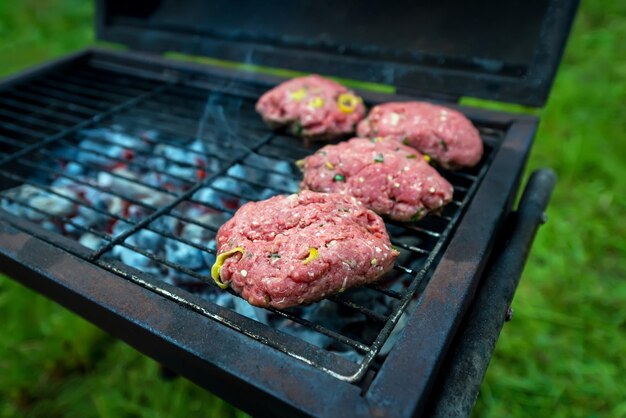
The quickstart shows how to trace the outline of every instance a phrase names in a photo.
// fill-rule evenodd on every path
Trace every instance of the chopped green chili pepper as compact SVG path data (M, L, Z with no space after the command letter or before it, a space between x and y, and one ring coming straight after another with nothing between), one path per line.
M305 265L314 260L318 258L319 258L319 253L317 249L312 247L310 247L309 250L309 254L307 258L303 260L303 264Z
M304 99L307 95L307 91L306 88L303 87L295 91L290 94L291 98L296 101L300 101Z
M333 181L336 182L345 182L345 176L344 176L340 174L337 174L333 177Z
M216 260L214 264L211 269L211 275L216 284L222 289L227 289L228 285L221 282L220 277L220 271L226 259L232 256L238 252L244 255L244 251L243 247L238 246L230 250L217 255Z
M353 95L349 93L344 93L339 96L337 103L340 110L344 113L351 113L355 110L358 105L362 101L360 97Z
M417 157L416 154L410 154L405 157L408 159L415 159Z

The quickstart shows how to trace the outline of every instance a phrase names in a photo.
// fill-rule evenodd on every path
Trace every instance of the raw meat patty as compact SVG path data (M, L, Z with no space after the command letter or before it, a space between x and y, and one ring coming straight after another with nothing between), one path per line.
M483 144L478 131L462 113L449 108L424 102L393 102L375 106L371 111L368 117L358 124L358 135L364 137L393 136L401 140L406 144L429 156L444 168L455 169L475 166L480 160L483 153Z
M313 140L330 140L354 133L357 124L365 115L365 108L361 98L340 84L317 75L312 75L292 79L281 84L264 94L256 104L256 109L270 127L275 128L287 126L294 135Z
M300 164L305 175L300 187L322 192L333 192L352 195L378 214L387 215L393 219L402 221L419 220L428 212L441 208L452 199L453 191L452 185L430 166L421 154L414 149L404 145L392 138L354 138L348 141L323 147L314 154L305 158Z
M399 254L391 245L382 219L353 197L337 194L329 194L304 191L298 194L276 196L264 201L246 203L236 214L219 229L217 236L217 260L212 269L212 277L223 289L229 285L252 305L264 307L270 306L281 309L316 301L334 293L375 281L392 268L394 261Z

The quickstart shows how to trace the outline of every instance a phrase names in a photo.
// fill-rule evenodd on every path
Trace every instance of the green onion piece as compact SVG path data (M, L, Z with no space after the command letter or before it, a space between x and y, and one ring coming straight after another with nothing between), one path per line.
M416 213L411 217L411 221L416 222L414 221L418 221L423 218L424 214L425 214L426 210L425 208L419 208Z
M416 159L417 155L416 157L416 154L410 154L405 157L408 159Z
M303 128L300 122L297 122L292 125L292 131L294 135L298 136L302 134Z
M378 154L374 159L374 162L378 163L382 163L384 162L384 158L382 154Z
M333 177L333 181L336 182L345 182L345 176L344 176L340 174L337 174Z

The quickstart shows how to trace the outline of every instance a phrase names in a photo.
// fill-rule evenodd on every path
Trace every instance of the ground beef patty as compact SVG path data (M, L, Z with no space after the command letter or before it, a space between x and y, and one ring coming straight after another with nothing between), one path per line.
M335 145L327 145L299 163L303 168L304 176L301 188L324 192L335 192L354 196L375 212L400 221L419 220L428 212L442 207L452 199L453 191L452 185L430 166L423 156L413 148L404 145L392 138L355 138Z
M220 228L217 235L217 260L212 269L213 279L223 288L229 285L252 305L264 307L270 306L281 309L320 300L327 295L375 281L392 268L395 259L399 254L391 245L382 219L351 196L303 191L299 194L276 196L264 201L248 203L240 208L235 215Z
M380 105L373 108L367 118L358 124L358 135L364 137L393 136L401 140L406 144L429 156L444 168L453 169L475 166L480 160L483 153L483 144L478 131L466 117L461 113L452 109L424 102L394 102Z
M270 127L275 128L287 126L294 135L313 140L330 140L354 133L357 124L365 115L365 108L361 99L342 85L317 75L312 75L293 79L285 82L265 93L256 104L256 109Z

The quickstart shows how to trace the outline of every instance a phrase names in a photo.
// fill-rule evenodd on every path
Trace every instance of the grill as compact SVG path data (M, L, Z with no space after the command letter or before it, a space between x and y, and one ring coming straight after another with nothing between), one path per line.
M220 225L246 202L297 191L300 176L293 163L318 149L279 132L269 132L253 109L257 98L278 79L175 62L152 56L91 49L7 81L0 88L0 255L4 271L46 294L174 370L250 412L263 413L333 415L338 411L350 415L403 416L426 410L434 413L450 403L450 392L462 379L458 372L485 320L471 322L473 312L491 312L501 328L503 307L509 303L515 289L493 288L485 301L480 298L461 324L480 282L485 286L504 274L516 281L555 180L544 171L533 178L515 216L510 211L537 123L535 117L459 107L479 129L486 151L478 167L459 171L439 170L454 186L454 199L444 210L413 223L386 222L391 239L401 254L392 272L379 283L337 295L310 306L284 310L252 308L235 294L217 290L208 273L215 256L214 238ZM409 100L414 96L362 93L368 107L384 101ZM495 244L508 241L511 255L489 256ZM455 334L460 341L454 355L445 356ZM440 403L427 399L433 385L439 387Z

